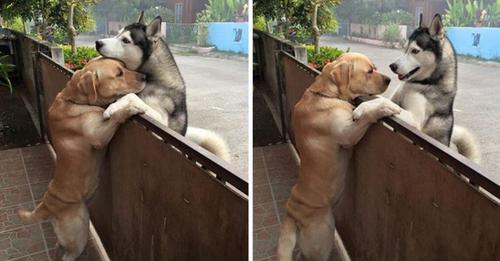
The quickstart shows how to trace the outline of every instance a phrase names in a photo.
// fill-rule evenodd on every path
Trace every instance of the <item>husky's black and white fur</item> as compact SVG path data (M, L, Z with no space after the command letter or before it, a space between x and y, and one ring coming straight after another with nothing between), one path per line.
M115 112L131 104L138 106L145 103L149 107L145 108L146 114L186 137L225 160L229 160L229 155L226 143L219 136L212 132L204 129L188 127L188 121L185 84L174 58L167 44L161 37L161 17L157 17L146 26L143 22L143 12L137 22L126 26L115 37L103 39L96 41L96 49L103 56L118 59L125 63L127 68L138 71L147 75L147 81L145 89L137 95L126 95L106 109L104 116L109 117Z
M400 80L405 81L396 91L391 99L405 110L400 114L403 119L428 135L436 139L446 146L455 145L459 153L476 162L480 162L480 155L476 141L469 131L460 126L454 125L453 105L455 96L457 92L457 62L454 48L445 35L440 14L436 14L429 27L420 26L411 35L403 55L390 65L391 70L398 75Z

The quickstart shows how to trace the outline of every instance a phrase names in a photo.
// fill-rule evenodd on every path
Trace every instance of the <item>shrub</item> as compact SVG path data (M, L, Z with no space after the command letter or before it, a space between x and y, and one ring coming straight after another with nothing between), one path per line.
M389 44L390 44L391 48L394 48L396 43L401 42L402 40L400 34L399 24L391 24L387 26L383 34L383 41Z
M268 31L267 28L266 21L264 16L255 16L253 20L253 28L258 30L266 32Z
M74 55L71 51L71 46L67 45L61 45L61 49L62 48L64 53L65 67L66 67L72 70L78 70L84 67L88 62L90 60L95 57L99 56L98 52L92 47L77 47L77 51Z
M349 52L349 48L345 51L343 51L337 48L333 47L324 46L320 47L320 53L315 55L314 50L314 46L312 45L305 45L305 46L307 53L308 60L309 66L321 71L326 64L332 62L345 52Z
M463 0L448 0L447 1L447 5L446 13L444 16L443 22L445 26L456 26L460 27L465 26L472 26L476 21L477 15L483 8L483 1L474 1L468 0L465 4Z
M409 12L402 10L396 10L391 12L383 13L381 15L381 20L382 24L390 25L391 24L408 25L412 25L413 23L413 17Z

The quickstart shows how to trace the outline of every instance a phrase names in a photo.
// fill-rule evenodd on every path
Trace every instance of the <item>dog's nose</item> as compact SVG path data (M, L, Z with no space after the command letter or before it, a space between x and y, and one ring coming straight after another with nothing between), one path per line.
M146 81L147 76L144 74L138 74L137 77L138 80L141 81Z
M392 80L388 77L385 77L384 81L386 85L389 85L391 81Z
M96 48L96 50L99 50L104 44L102 41L98 40L95 42Z
M397 64L393 63L391 64L389 65L391 66L389 66L392 71L396 73L396 72L398 68Z

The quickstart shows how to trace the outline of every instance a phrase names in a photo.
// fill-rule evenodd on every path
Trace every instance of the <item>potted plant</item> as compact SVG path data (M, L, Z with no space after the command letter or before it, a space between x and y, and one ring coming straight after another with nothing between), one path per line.
M207 53L212 51L215 47L210 45L208 42L208 23L210 19L210 13L206 10L203 11L197 14L197 20L196 18L197 26L197 45L193 48L200 54Z

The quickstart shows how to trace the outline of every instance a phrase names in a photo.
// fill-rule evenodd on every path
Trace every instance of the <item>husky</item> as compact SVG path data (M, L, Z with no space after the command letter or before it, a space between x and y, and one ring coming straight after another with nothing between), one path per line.
M457 90L457 61L454 48L451 43L445 35L441 17L436 13L429 27L423 27L420 19L420 25L410 36L403 55L388 67L398 75L399 80L404 81L390 99L405 110L401 113L401 118L418 129L447 146L455 145L459 153L477 163L480 163L480 155L477 143L471 133L463 127L454 125L453 105Z
M185 83L171 51L166 41L161 38L161 16L156 17L147 26L143 20L143 11L137 22L127 25L114 37L97 40L95 43L97 51L103 56L120 60L125 63L127 68L147 75L145 89L137 95L129 95L108 107L104 113L104 118L109 118L112 114L129 105L139 103L140 99L158 113L151 116L161 123L191 140L223 159L229 160L228 148L224 140L213 132L200 128L188 127L188 120L186 98Z

